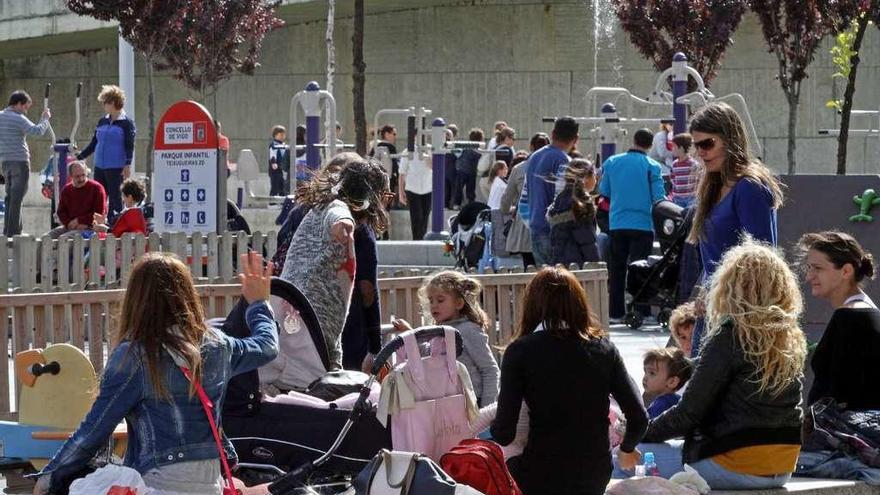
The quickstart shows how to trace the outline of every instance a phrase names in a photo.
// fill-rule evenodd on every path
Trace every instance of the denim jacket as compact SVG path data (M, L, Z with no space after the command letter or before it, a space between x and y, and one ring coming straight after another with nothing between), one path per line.
M160 363L170 401L157 396L147 371L141 346L125 341L114 349L107 361L95 403L75 432L63 445L50 462L38 475L50 475L50 493L69 484L107 442L110 435L124 417L129 435L124 464L144 474L151 469L175 463L219 458L216 445L202 405L197 396L190 397L188 380L167 352L161 354ZM246 312L246 320L252 336L241 339L230 337L212 328L201 348L203 362L202 385L214 406L215 421L220 426L220 413L227 384L231 377L258 368L275 358L278 352L278 333L272 312L267 302L251 303ZM224 445L233 465L236 458L231 443L224 437Z

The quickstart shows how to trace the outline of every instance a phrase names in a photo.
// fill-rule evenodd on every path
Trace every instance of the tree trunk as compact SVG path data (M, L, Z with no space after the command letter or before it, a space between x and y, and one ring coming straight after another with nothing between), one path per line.
M788 166L788 174L793 176L796 172L796 139L797 111L799 100L799 83L794 83L791 92L788 96L789 109L788 132L788 148L787 152Z
M336 63L336 57L334 37L335 17L335 0L328 0L327 26L325 38L327 49L326 85L325 89L332 94L334 90L334 79ZM330 110L328 105L325 112L325 135L329 139L331 128L336 123L330 121ZM340 152L344 150L337 150Z
M363 48L364 36L364 0L354 0L354 27L352 40L353 54L353 107L356 143L356 151L364 157L367 152L367 129L365 109L365 71L366 67Z
M860 61L859 53L865 32L870 19L868 15L862 15L858 21L858 25L852 48L856 52L850 59L850 71L842 103L840 127L838 138L837 163L837 175L846 175L847 147L854 93L855 91L857 71Z
M146 175L146 197L148 202L151 197L151 184L153 172L153 162L154 158L153 153L156 123L155 118L155 95L154 72L152 58L146 57L146 69L148 81L148 123L149 127L145 173Z

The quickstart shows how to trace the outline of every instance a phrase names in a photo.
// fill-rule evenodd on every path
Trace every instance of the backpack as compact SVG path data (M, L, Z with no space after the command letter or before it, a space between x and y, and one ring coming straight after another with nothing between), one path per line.
M442 469L458 482L468 485L486 495L521 495L521 491L509 472L500 447L495 443L490 441L477 439L465 439L441 457L440 462Z

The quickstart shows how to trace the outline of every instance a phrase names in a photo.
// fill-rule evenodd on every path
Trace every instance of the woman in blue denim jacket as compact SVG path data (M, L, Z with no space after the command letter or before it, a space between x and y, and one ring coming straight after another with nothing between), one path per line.
M112 432L124 417L129 438L124 464L142 473L148 487L167 492L218 494L221 490L221 472L217 448L202 404L179 366L189 367L195 380L199 380L214 405L215 420L219 427L224 393L230 377L258 368L274 359L278 351L278 335L273 315L269 306L271 262L264 270L261 257L252 253L241 257L242 296L250 303L245 316L252 336L238 340L206 326L203 309L186 265L172 255L149 253L133 269L123 305L116 345L106 364L96 401L76 431L41 472L34 493L41 494L54 492L68 485L107 442ZM235 457L231 444L224 438L225 448L233 465Z

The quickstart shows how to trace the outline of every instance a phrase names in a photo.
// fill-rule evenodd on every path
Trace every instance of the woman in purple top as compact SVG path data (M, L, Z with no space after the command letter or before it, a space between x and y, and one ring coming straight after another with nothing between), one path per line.
M779 182L762 162L750 154L743 121L733 108L723 103L714 103L701 108L691 120L690 129L698 157L704 165L704 171L697 186L695 212L688 241L699 245L703 269L703 282L712 275L722 256L729 248L739 244L745 235L775 246L777 241L777 209L783 204L783 193ZM692 352L694 357L698 356L700 339L703 332L703 321L700 317L694 330Z

